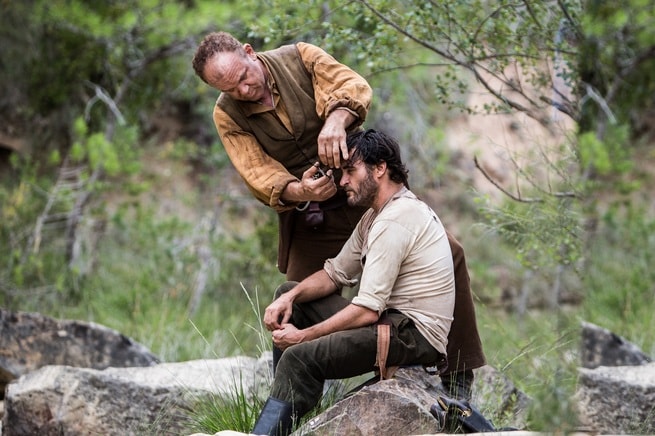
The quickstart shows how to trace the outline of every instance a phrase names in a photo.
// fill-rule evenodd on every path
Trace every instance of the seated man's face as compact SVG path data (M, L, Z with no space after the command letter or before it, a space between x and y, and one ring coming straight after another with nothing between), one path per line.
M372 170L360 159L354 162L348 161L342 167L343 172L340 183L347 195L348 199L349 206L358 206L371 207L376 197L379 190L379 186L373 175Z
M237 52L218 53L210 59L205 67L204 76L210 85L237 100L255 102L261 101L269 92L263 67L250 46L245 45L245 54Z

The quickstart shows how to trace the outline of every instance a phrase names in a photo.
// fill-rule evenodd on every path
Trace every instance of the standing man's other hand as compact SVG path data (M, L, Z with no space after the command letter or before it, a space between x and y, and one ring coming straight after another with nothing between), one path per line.
M324 173L320 168L320 166L316 163L306 170L303 174L301 181L301 185L302 189L305 193L303 197L307 200L314 201L324 201L332 197L337 191L337 187L334 181L332 170L328 170Z

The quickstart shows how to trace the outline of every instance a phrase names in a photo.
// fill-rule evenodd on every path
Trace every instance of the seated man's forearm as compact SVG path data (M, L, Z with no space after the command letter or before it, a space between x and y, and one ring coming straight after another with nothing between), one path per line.
M302 303L317 300L333 293L337 291L337 287L324 270L320 270L305 279L294 288L284 295L288 294L292 298L294 303Z
M329 318L304 330L306 336L306 340L310 340L325 336L335 332L353 329L370 325L378 321L379 317L377 312L361 306L351 304Z

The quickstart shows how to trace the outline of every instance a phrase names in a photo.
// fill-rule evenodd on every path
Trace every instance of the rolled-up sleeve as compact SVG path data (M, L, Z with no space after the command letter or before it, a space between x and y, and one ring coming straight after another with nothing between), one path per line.
M214 122L223 145L232 163L250 191L258 200L279 212L291 209L296 204L282 204L281 195L288 183L299 180L288 172L282 164L265 153L254 135L241 129L231 117L215 104L213 114Z
M297 46L306 68L312 76L313 80L317 114L324 120L334 110L342 108L346 109L357 115L358 119L353 125L359 125L365 121L370 107L372 96L372 89L365 79L349 67L339 62L329 54L317 46L300 42Z

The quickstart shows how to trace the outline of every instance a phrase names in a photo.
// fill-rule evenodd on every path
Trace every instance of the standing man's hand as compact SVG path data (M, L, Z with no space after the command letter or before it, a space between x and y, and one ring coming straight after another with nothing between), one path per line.
M321 171L318 162L308 168L303 174L302 179L288 184L285 188L281 195L281 200L292 202L317 201L323 201L332 197L337 191L337 187L333 177L333 173L331 169L324 172Z
M320 161L325 165L331 168L340 168L341 164L341 158L346 159L349 157L346 141L346 129L358 118L347 110L339 109L332 111L325 121L325 123L318 137L318 153Z

